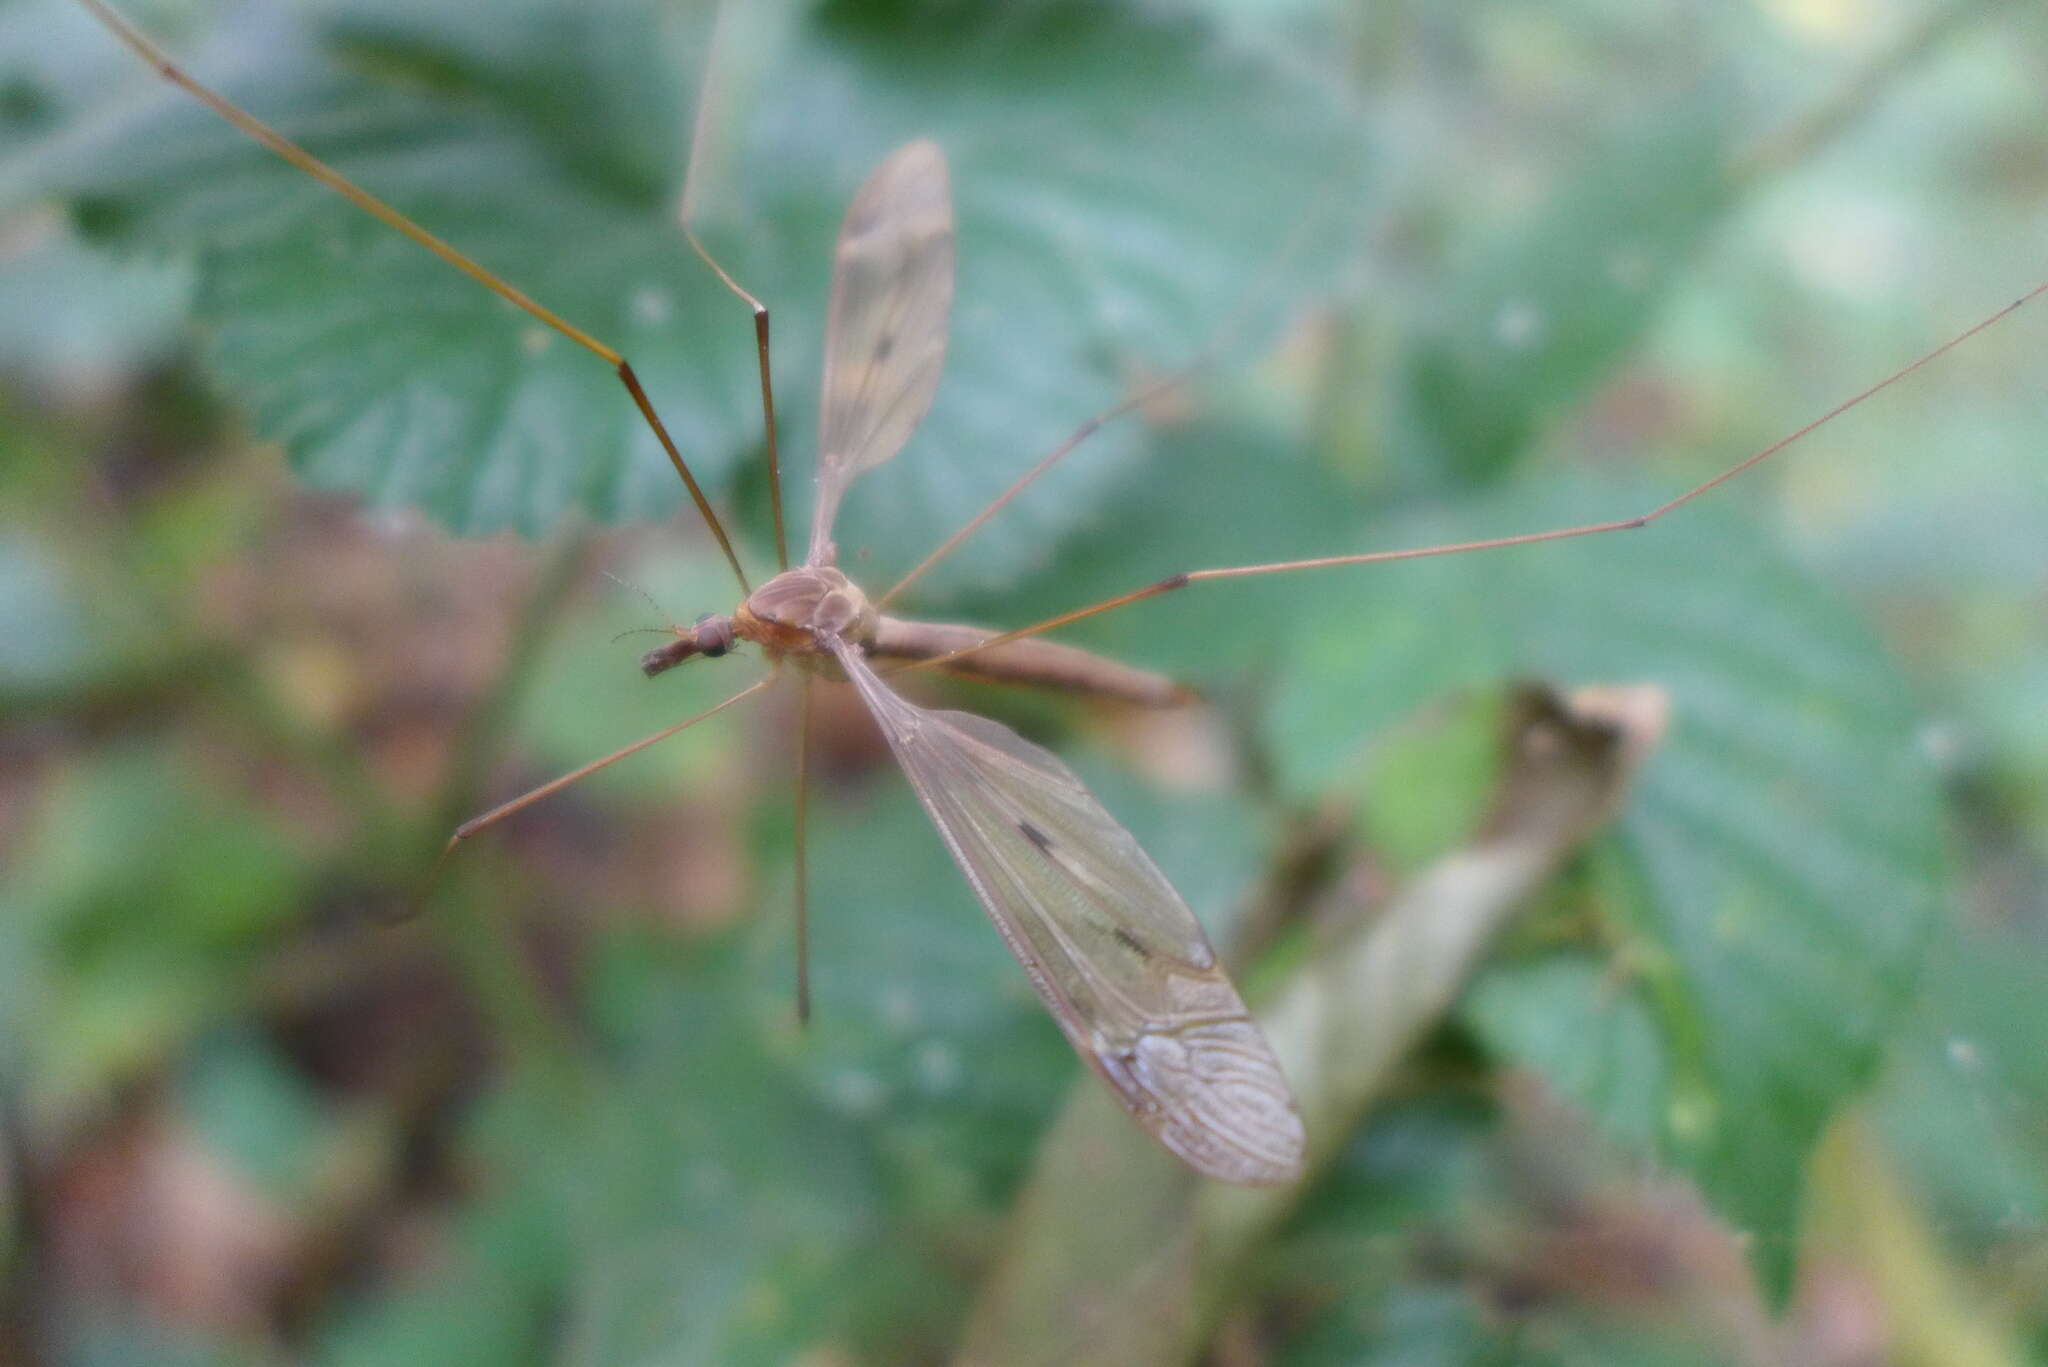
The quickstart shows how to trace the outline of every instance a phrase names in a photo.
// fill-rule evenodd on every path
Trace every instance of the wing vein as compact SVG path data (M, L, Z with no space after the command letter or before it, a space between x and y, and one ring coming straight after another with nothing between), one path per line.
M1219 965L1195 917L1150 859L1059 759L984 717L919 708L888 689L857 648L839 641L831 649L871 712L946 847L1061 1029L1139 1123L1198 1171L1232 1182L1286 1182L1300 1173L1305 1142L1299 1117L1277 1060Z

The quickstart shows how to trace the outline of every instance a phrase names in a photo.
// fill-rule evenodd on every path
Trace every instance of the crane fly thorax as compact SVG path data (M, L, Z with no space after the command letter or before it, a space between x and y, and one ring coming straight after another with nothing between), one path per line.
M805 566L783 572L753 591L736 611L731 621L736 636L757 643L773 653L830 658L828 642L834 639L865 647L873 642L879 615L862 591L835 567Z
M833 677L840 677L828 643L836 639L867 649L873 646L880 616L863 592L834 567L806 566L781 573L749 594L730 617L707 615L690 627L673 627L674 640L647 653L641 658L641 670L652 678L698 655L715 658L726 654L738 639L762 645L773 658L791 657L799 664Z

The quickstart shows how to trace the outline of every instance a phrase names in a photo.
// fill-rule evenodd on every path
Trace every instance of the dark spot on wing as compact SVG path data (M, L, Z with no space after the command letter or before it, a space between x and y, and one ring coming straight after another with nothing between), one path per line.
M873 351L873 358L878 363L885 360L892 354L895 343L894 333L884 332L875 341Z
M1018 829L1029 842L1072 879L1075 875L1052 856L1053 842L1052 838L1029 821L1019 820L1016 824ZM1140 960L1150 960L1153 956L1152 951L1123 926L1113 925L1108 928L1113 938Z

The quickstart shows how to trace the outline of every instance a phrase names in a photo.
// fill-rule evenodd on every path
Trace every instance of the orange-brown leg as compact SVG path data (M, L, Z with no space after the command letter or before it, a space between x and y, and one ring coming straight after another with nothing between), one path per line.
M811 1009L807 888L807 820L810 743L813 713L813 677L806 672L801 679L797 744L796 788L793 824L794 848L794 937L796 958L795 1002L799 1025L808 1025Z
M1152 584L984 640L966 648L906 665L890 673L942 666L987 649L1044 632L1205 581L1415 559L1513 547L1641 528L1737 477L1893 385L2048 292L2048 281L2043 281L2006 305L1777 441L1645 513L1628 518L1464 542L1187 571L1171 575Z
M741 286L703 244L695 230L701 168L708 162L710 124L719 105L725 65L719 58L727 38L729 8L721 3L715 15L703 81L693 122L684 185L677 212L679 225L690 247L728 290L749 306L753 314L764 425L764 441L779 569L787 570L789 562L770 358L770 316L768 308L753 294Z
M533 804L621 760L648 748L764 690L774 682L775 676L771 674L709 708L535 788L461 824L449 838L435 864L429 879L430 886L461 842Z
M610 365L628 392L682 480L701 518L714 537L745 592L750 586L727 533L624 355L572 324L350 180L266 124L184 72L155 43L102 0L79 0L103 25L161 75L285 161L324 184L361 209ZM764 395L769 393L765 312L757 321ZM771 460L774 436L770 427Z

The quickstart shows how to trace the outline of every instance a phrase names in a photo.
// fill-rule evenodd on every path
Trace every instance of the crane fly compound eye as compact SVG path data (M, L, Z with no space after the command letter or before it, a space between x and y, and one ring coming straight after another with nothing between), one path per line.
M708 658L719 658L726 654L733 645L735 637L730 621L708 612L696 620L695 631L699 651Z

